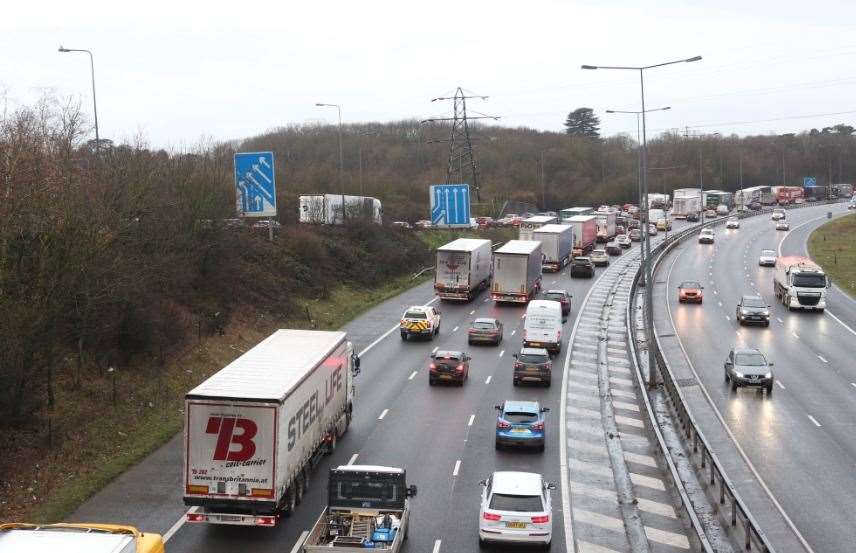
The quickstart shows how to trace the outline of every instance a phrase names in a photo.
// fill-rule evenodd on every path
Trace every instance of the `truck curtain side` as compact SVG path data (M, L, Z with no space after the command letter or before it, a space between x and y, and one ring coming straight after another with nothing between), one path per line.
M541 242L543 255L542 270L558 272L570 262L570 257L574 242L573 225L553 225L546 225L535 231L533 235L533 239Z
M439 248L436 253L435 268L435 289L438 296L444 300L472 300L479 291L489 286L492 271L491 244L490 240L461 238L449 243Z
M574 256L586 255L592 251L597 235L597 223L595 215L581 215L572 217L564 222L573 226L574 244L572 252Z
M493 253L493 279L491 287L491 298L497 302L504 302L527 303L537 292L541 286L541 270L542 256L541 243L536 241L523 241L511 240Z

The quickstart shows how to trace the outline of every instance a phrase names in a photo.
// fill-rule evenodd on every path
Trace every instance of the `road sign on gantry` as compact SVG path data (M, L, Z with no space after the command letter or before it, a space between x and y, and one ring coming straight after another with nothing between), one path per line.
M817 186L815 177L804 177L803 182L804 180L804 182L803 186L806 188L815 187Z
M234 162L236 193L236 208L238 216L247 217L271 217L277 215L274 158L273 152L253 152L249 153L235 153Z
M470 223L470 193L468 184L444 184L440 185L431 185L430 190L431 220L433 226L458 227L468 227Z

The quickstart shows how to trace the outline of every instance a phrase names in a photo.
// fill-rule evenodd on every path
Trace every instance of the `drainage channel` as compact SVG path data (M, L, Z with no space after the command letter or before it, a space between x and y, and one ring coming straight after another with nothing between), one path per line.
M642 405L631 372L626 330L626 309L633 275L639 264L638 251L614 260L593 289L584 305L567 360L566 425L567 459L576 551L580 553L664 553L693 551L684 522L677 514L669 484L657 461L657 446L649 437Z

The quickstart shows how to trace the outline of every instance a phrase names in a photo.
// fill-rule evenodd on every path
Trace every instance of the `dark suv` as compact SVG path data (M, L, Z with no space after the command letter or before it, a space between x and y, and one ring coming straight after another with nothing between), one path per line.
M762 297L753 295L743 295L736 307L736 319L741 326L745 324L760 324L769 328L770 320L770 315L769 306Z
M739 348L730 351L724 365L726 382L730 382L732 391L736 391L740 387L756 387L765 389L768 396L772 395L774 381L772 371L773 363L768 361L761 352L753 348Z
M513 384L516 386L522 382L527 381L536 381L550 387L551 382L551 376L552 362L549 354L547 350L542 348L522 348L519 354L514 354L515 362L514 361Z
M595 272L594 266L589 257L581 257L574 257L571 263L570 274L571 277L576 277L581 276L590 278L594 276Z
M429 368L429 385L433 385L439 382L457 382L461 387L468 378L468 373L470 357L465 352L455 351L438 351L431 355L431 362Z

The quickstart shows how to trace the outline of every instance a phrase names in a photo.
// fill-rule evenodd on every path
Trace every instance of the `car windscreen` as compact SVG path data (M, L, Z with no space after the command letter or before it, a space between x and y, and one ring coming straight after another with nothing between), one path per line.
M547 355L522 354L517 358L520 362L528 364L544 364L548 362L549 358Z
M573 263L581 264L585 264L589 263L590 259L591 258L585 257L576 257L573 259Z
M406 312L404 318L411 319L426 319L427 317L425 313L423 312L414 312L410 311L412 312Z
M774 257L776 256L776 252L772 250L762 250L761 255L767 257Z
M695 289L700 289L701 287L700 283L688 281L681 284L680 288Z
M475 322L473 323L473 327L474 329L483 330L493 330L496 328L494 323L488 322Z
M793 285L799 287L818 288L822 288L826 287L826 280L825 276L816 274L795 274Z
M540 495L513 495L494 493L491 498L489 508L494 510L520 512L539 512L543 511L542 500Z
M766 308L767 305L762 298L756 297L747 297L743 299L743 307L762 308Z
M557 301L561 302L564 298L564 295L559 293L546 293L544 297L546 300Z
M765 366L766 364L765 358L759 353L743 353L735 355L735 364L745 366Z
M509 422L516 423L529 423L534 422L538 420L538 414L530 412L514 411L506 411L503 415L503 419Z

